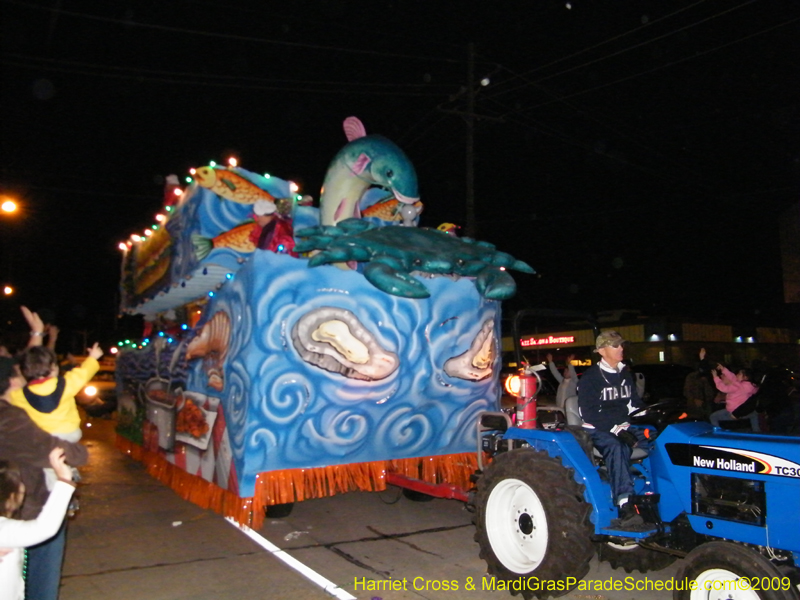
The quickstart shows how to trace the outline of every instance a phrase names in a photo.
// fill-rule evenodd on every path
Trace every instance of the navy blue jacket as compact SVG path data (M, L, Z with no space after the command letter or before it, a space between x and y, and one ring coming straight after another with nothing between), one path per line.
M638 394L632 374L623 364L618 365L619 371L612 370L608 365L598 363L584 372L579 381L578 392L578 402L581 415L585 424L594 426L599 431L611 431L615 426L627 421L629 413L644 406Z

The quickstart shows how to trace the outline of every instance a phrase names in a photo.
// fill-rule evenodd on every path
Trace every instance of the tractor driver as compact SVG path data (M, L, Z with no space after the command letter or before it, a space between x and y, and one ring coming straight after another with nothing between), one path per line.
M633 482L629 471L632 449L639 439L629 429L628 415L644 405L638 394L632 374L622 362L624 338L615 331L606 331L597 336L595 352L600 354L601 360L586 371L579 380L578 402L584 428L590 433L594 445L602 455L607 469L614 501L618 507L619 518L612 521L612 526L619 528L632 528L643 525L643 520L629 499L633 491Z

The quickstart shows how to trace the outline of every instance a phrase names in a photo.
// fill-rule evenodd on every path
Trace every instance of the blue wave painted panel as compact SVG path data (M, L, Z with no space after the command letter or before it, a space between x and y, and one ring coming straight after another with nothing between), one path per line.
M257 473L281 469L311 467L474 451L476 443L475 425L478 412L498 409L499 387L495 375L499 367L500 303L481 297L471 280L443 276L421 279L432 295L426 299L406 299L380 292L356 272L329 266L308 269L306 260L259 250L211 301L204 314L205 324L221 311L230 319L230 330L221 361L221 389L210 389L209 360L191 360L187 389L221 396L242 497L251 496Z

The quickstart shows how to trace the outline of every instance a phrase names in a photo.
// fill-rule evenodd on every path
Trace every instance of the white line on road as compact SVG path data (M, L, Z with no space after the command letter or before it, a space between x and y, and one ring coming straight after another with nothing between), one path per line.
M342 600L357 600L357 598L351 595L344 590L315 571L305 565L287 553L247 526L238 523L230 517L225 517L226 520L276 557L322 588L326 592Z

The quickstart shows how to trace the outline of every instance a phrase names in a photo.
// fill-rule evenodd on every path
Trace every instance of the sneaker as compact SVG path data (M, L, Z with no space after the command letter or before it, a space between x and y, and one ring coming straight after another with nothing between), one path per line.
M637 512L634 504L630 502L627 502L619 507L619 517L611 521L611 526L616 529L625 529L634 530L644 526L644 521L641 515Z

